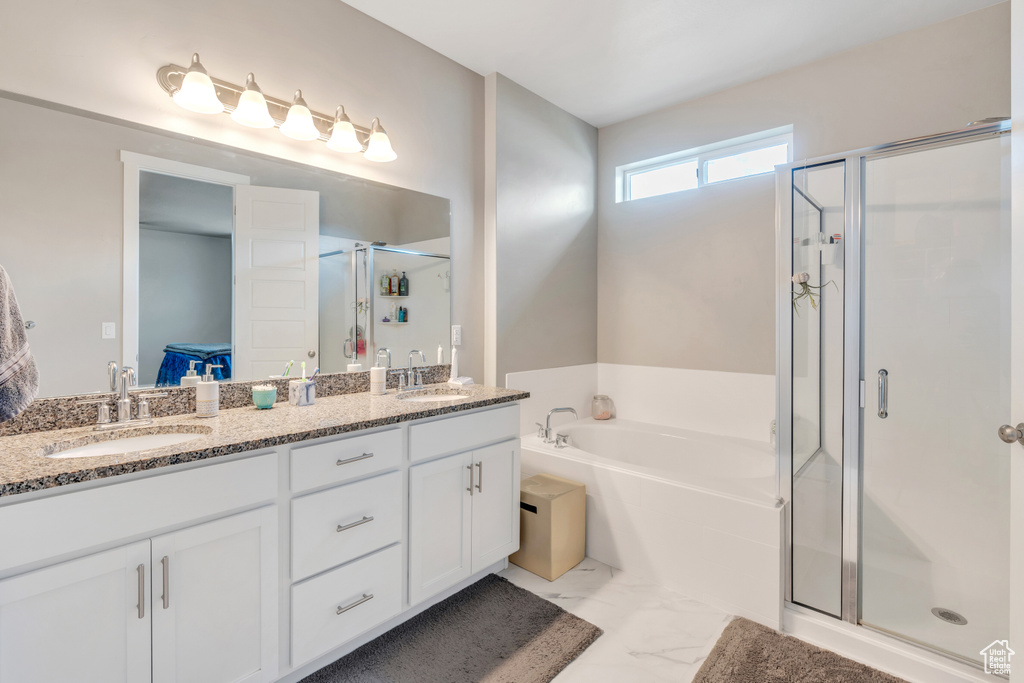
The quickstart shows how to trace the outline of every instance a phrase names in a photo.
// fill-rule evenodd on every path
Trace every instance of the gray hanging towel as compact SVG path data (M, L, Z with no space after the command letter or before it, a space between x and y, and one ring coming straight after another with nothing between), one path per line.
M0 265L0 422L10 420L24 410L34 399L38 393L39 379L37 367L28 344L25 325L15 295L11 281L6 271Z

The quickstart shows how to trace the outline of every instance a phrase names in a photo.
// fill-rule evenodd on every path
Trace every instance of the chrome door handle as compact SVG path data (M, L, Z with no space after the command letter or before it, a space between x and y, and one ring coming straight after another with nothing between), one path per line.
M374 595L364 593L361 598L346 606L339 606L336 611L336 615L340 615L374 598Z
M887 406L888 380L888 372L884 369L878 370L878 417L884 419L888 417Z
M163 594L162 598L163 602L163 609L169 609L169 556L164 556L161 560L162 567L163 589Z
M370 458L374 456L373 451L368 453L364 453L361 455L346 459L342 460L342 459L337 460L336 465L340 466L351 463Z
M345 525L337 525L337 532L342 532L359 526L370 522L374 521L374 516L364 516L361 520Z
M482 462L477 462L476 466L478 469L477 482L476 487L478 492L482 493Z
M1016 427L1006 424L1002 425L998 431L999 437L1005 442L1010 444L1024 440L1024 423L1019 423Z
M465 490L469 491L471 496L473 495L473 465L471 464L466 466L466 469L469 470L469 487Z
M145 616L144 602L145 604L145 567L142 563L137 566L138 580L138 618L142 620Z

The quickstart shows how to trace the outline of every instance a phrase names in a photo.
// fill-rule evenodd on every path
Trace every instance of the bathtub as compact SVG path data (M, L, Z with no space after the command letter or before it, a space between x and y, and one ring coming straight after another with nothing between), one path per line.
M782 540L783 510L775 495L775 456L768 443L625 420L596 421L590 418L554 427L552 432L569 436L570 446L558 449L534 434L521 437L523 478L544 472L581 482L587 487L587 555L604 563L671 588L732 613L778 628L781 621Z

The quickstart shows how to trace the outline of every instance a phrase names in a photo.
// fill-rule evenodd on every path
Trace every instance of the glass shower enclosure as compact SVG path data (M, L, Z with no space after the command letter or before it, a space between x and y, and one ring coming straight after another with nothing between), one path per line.
M1009 634L1009 452L994 428L1009 419L1009 209L1009 124L991 123L950 133L779 167L779 412L780 496L789 502L786 598L790 603L869 628L973 664L979 664L983 647Z

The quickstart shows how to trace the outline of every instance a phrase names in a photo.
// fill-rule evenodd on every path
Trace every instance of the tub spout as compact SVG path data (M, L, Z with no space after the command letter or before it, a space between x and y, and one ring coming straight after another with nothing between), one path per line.
M545 443L553 443L554 441L551 437L551 433L550 421L553 414L560 413L571 413L577 420L578 418L577 412L572 407L561 407L550 410L547 416L545 429L544 430L544 439Z

